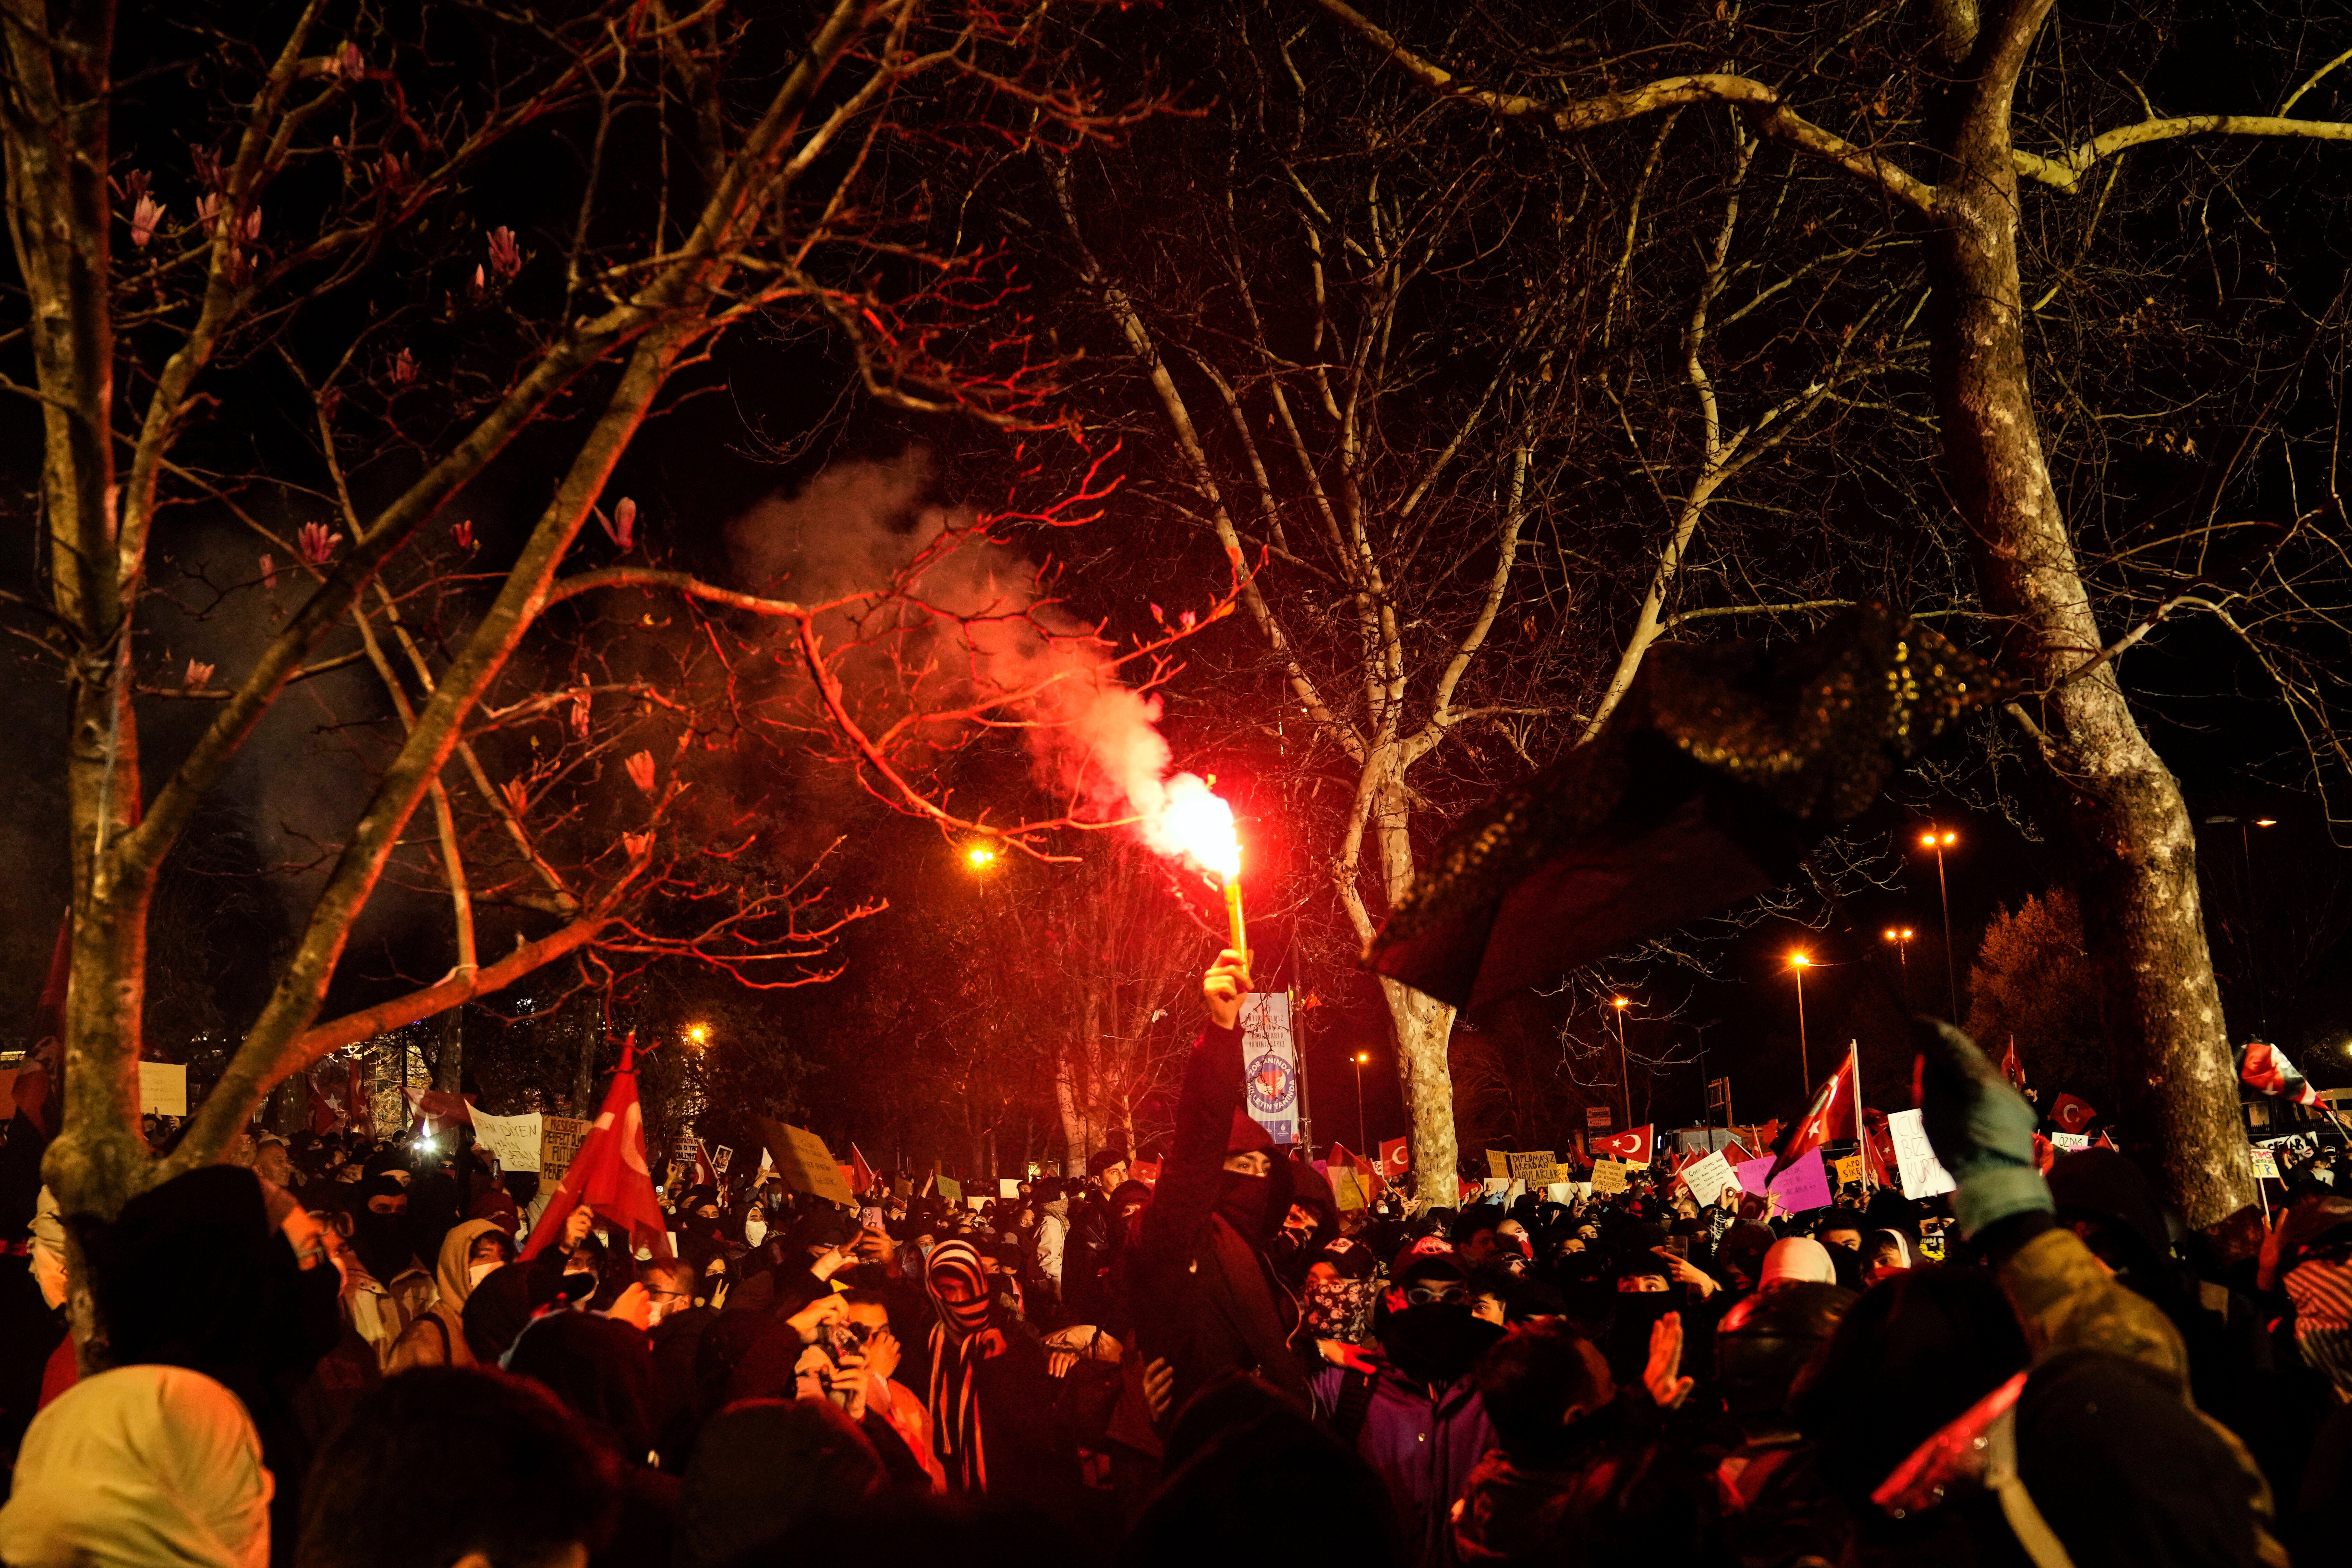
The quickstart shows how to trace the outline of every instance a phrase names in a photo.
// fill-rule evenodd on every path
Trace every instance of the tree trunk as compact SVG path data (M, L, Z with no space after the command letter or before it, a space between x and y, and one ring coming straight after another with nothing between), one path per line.
M1450 1005L1383 976L1380 982L1390 1015L1399 1075L1411 1121L1412 1149L1417 1194L1430 1206L1454 1207L1461 1201L1457 1170L1459 1155L1454 1117L1448 1045L1455 1010Z
M2037 689L2014 710L2035 729L2046 765L2049 825L2066 847L2104 994L2106 1034L2125 1086L2124 1122L2136 1142L2159 1168L2163 1194L2196 1227L2212 1225L2255 1201L2239 1116L2233 1066L2200 911L2193 824L2175 781L2136 722L2112 660L2076 677L2104 646L2038 439L2024 346L2010 111L2017 81L2052 0L2013 0L1989 8L1935 127L1941 168L1932 268L1938 305L1934 378L1948 467L1987 606L2005 627L2002 662Z

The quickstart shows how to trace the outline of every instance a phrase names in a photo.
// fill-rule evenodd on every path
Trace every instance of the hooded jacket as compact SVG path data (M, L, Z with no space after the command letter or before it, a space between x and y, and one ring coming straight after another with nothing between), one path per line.
M503 1228L488 1220L467 1220L449 1228L439 1249L436 1275L437 1300L405 1330L395 1346L387 1371L397 1372L415 1366L445 1364L467 1366L477 1364L464 1331L464 1307L472 1290L467 1264L471 1248L479 1237Z

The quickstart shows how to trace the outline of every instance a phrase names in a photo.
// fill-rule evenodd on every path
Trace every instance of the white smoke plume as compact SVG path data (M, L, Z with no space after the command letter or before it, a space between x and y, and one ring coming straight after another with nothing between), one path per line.
M1157 697L1130 688L1112 667L1114 649L1048 598L1035 566L999 542L976 539L940 554L909 583L910 595L839 616L824 627L828 642L885 632L897 657L855 660L862 683L898 685L893 699L948 700L1036 689L1024 709L1024 739L1045 786L1080 801L1092 819L1135 818L1140 837L1153 849L1221 872L1229 869L1200 848L1220 816L1230 842L1231 815L1196 775L1172 772L1172 752L1158 727L1162 710ZM927 500L932 476L920 455L887 462L857 460L834 464L794 493L761 503L729 525L728 542L735 569L749 586L810 605L877 591L906 574L950 529L971 526L973 518ZM928 671L929 689L908 686L908 668L918 662Z

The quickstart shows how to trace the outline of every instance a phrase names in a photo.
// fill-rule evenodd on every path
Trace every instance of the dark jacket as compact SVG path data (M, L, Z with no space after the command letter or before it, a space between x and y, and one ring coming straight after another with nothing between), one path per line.
M1496 1436L1469 1373L1434 1389L1403 1375L1382 1356L1353 1439L1358 1454L1371 1467L1395 1507L1408 1561L1417 1568L1448 1568L1461 1561L1454 1550L1452 1516L1453 1505L1464 1496L1481 1460L1496 1443ZM1345 1368L1327 1367L1316 1375L1315 1390L1327 1408L1339 1408L1349 1375ZM1347 1424L1357 1424L1351 1410Z
M1209 1026L1195 1043L1185 1068L1171 1153L1143 1220L1129 1278L1139 1352L1146 1360L1167 1358L1175 1371L1171 1410L1180 1410L1200 1389L1236 1370L1260 1376L1305 1411L1311 1405L1304 1369L1288 1344L1300 1319L1297 1303L1276 1280L1261 1250L1264 1236L1243 1237L1217 1211L1229 1137L1244 1092L1240 1031ZM1270 1229L1287 1210L1287 1162L1276 1159L1276 1188L1266 1205Z

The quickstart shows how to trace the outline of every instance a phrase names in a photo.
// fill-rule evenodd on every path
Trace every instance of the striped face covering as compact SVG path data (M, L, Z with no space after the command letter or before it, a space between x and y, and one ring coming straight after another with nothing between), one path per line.
M928 1391L939 1458L964 1490L985 1491L988 1484L983 1426L974 1383L977 1366L1006 1348L1002 1334L990 1327L991 1283L980 1255L969 1242L952 1238L936 1245L926 1261L925 1286L940 1319L929 1334L931 1363ZM941 1289L945 1283L960 1300L950 1301Z
M2352 1263L2315 1259L2300 1264L2285 1274L2283 1284L2294 1307L2297 1345L2307 1362L2326 1374L2338 1388L2352 1392Z

